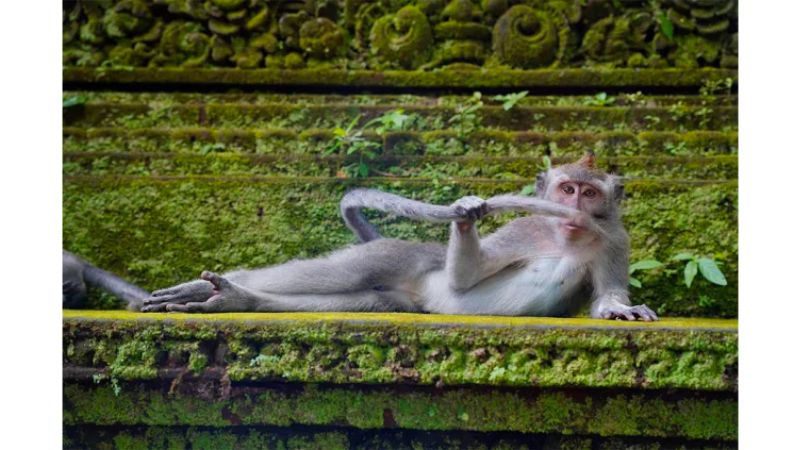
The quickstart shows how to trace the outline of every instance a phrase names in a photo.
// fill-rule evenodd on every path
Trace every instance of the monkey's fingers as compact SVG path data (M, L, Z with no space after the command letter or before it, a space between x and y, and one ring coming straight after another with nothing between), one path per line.
M645 305L643 303L642 305L638 305L631 307L631 311L644 321L657 321L658 317L655 312Z
M166 305L166 310L169 312L214 312L223 310L224 300L221 295L216 295L203 302L191 302L184 304L170 304Z
M167 309L167 303L160 303L142 307L141 312L165 312Z
M152 296L143 300L143 305L153 305L171 303L186 303L194 301L200 301L205 299L212 295L212 291L208 289L205 291L198 291L183 289L170 294L166 294L158 297Z
M192 281L161 289L152 292L151 297L158 297L178 294L196 290L201 291L207 286L203 281L197 280Z
M214 287L215 293L231 290L232 286L229 280L213 272L207 271L202 271L201 278L211 283Z

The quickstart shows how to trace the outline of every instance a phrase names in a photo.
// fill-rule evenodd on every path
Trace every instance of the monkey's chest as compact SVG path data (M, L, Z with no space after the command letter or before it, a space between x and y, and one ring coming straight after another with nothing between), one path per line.
M522 268L507 269L485 280L473 289L473 294L494 302L499 307L511 314L520 315L561 315L571 306L564 303L573 296L585 280L586 270L584 265L575 263L567 257L556 259L542 259L534 261Z

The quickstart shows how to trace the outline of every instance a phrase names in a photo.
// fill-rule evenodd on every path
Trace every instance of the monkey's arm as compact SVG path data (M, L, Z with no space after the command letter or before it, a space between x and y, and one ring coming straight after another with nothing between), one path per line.
M609 239L607 251L603 253L604 261L595 261L591 272L592 282L594 290L590 313L592 318L636 320L638 317L645 321L653 321L658 320L657 314L644 304L631 306L628 291L628 269L629 247L627 234L623 234Z
M520 210L551 215L575 216L579 211L543 200L514 196L506 196L494 197L486 201L476 197L469 196L458 200L451 206L462 218L452 223L445 267L449 288L458 291L466 291L482 281L509 266L525 259L532 246L531 240L532 232L519 222L513 222L501 228L482 241L473 223L488 213L515 210Z

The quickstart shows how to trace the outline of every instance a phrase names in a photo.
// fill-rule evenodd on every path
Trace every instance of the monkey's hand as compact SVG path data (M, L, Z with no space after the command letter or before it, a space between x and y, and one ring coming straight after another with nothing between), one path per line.
M452 204L451 207L460 218L457 222L473 222L480 219L486 215L488 211L488 205L484 199L476 196L466 196L461 198Z
M202 280L196 280L159 290L154 291L149 298L144 299L143 304L142 312L158 312L165 311L168 304L183 304L191 302L201 302L206 300L213 295L213 286L206 281Z
M178 301L171 301L154 305L147 311L188 312L238 312L253 311L255 298L254 294L248 290L215 273L204 271L201 275L202 281L197 282L205 285L208 295L199 299L186 301L182 298Z
M592 307L592 317L606 319L618 319L634 321L640 319L647 322L652 321L658 321L658 315L644 304L632 306L615 301L611 302L600 303L597 307Z

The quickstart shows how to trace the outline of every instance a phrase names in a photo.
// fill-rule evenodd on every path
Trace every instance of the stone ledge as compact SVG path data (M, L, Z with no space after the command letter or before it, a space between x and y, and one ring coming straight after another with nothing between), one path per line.
M85 311L64 311L64 378L103 377L122 380L153 380L174 378L175 369L200 376L205 372L218 372L233 382L291 382L318 383L499 386L569 388L689 389L736 392L738 367L737 320L688 319L667 319L654 323L635 323L578 319L520 318L395 314L303 313L265 314L219 314L199 315Z
M360 70L313 69L299 70L259 69L248 70L234 69L185 69L163 68L101 69L63 68L63 82L69 86L89 83L93 85L125 84L130 86L141 85L158 85L185 86L190 85L256 87L278 86L331 87L351 88L356 87L386 87L395 90L409 87L439 89L463 88L468 89L571 88L572 94L577 89L588 92L600 88L698 88L708 80L738 79L738 71L731 69L549 69L527 70L443 70L430 72L391 70L380 71Z

